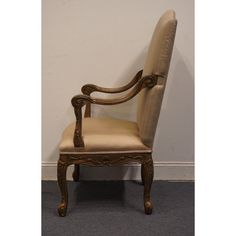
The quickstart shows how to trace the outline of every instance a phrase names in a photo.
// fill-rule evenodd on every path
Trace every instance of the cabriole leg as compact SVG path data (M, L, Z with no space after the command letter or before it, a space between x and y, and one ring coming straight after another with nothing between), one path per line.
M75 164L74 166L74 170L72 176L74 181L77 182L79 181L80 169L80 165L79 164Z
M143 178L144 190L144 205L145 213L148 214L152 214L153 205L152 204L150 197L151 186L153 181L153 162L152 157L150 154L147 159L146 159L142 165Z
M68 192L67 187L66 174L68 165L60 160L59 159L57 166L57 172L58 184L60 189L61 195L61 202L58 208L58 214L63 217L66 216L67 207L68 203Z

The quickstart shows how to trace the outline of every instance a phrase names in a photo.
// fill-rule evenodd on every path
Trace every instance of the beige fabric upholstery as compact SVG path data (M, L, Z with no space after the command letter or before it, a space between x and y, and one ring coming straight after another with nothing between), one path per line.
M157 122L159 117L161 104L162 104L162 100L164 92L164 85L156 85L156 86L149 90L145 90L143 94L145 98L146 104L143 108L142 112L143 112L142 122L140 124L140 129L139 134L141 138L143 143L147 145L148 147L152 147L156 130Z
M146 61L143 72L143 76L154 74L160 74L167 78L172 52L177 24L177 20L175 18L175 12L169 9L160 19L156 27L151 40ZM151 148L153 143L156 128L158 120L165 88L166 79L160 79L157 85L151 89L147 88L143 89L140 94L139 97L137 115L137 122L139 127L140 137L144 144Z
M128 121L109 118L84 118L82 121L82 134L85 146L84 151L92 152L107 151L127 151L131 150L133 151L137 150L144 151L151 150L145 146L140 139L139 134L137 123ZM76 152L79 148L74 148L73 139L74 131L75 127L75 123L71 123L64 131L60 145L60 152Z

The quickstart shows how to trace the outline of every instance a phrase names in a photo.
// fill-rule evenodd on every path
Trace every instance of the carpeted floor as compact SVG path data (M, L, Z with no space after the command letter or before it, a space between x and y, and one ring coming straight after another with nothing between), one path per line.
M57 182L53 181L42 181L42 236L71 236L75 235L84 236L157 236L190 236L194 235L194 182L180 182L154 181L151 194L154 207L153 215L145 215L143 209L143 185L135 181L83 181L79 183L68 182L69 198L69 204L66 218L57 216L57 208L60 198Z

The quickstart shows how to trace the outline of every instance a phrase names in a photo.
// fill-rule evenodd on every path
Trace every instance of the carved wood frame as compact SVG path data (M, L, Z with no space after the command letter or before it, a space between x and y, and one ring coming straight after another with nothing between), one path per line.
M78 152L64 153L60 153L60 157L58 161L57 172L58 183L61 194L61 202L58 208L58 212L60 216L65 216L67 211L68 201L68 194L66 176L68 166L74 164L75 168L74 167L73 177L74 181L79 181L79 168L80 164L92 166L114 166L127 164L132 162L141 163L141 176L144 187L144 208L146 214L151 214L153 208L150 197L151 186L153 179L153 163L151 150L150 152L118 152L102 153L84 152L84 144L82 134L82 107L86 105L85 117L90 117L91 113L91 104L108 105L113 105L125 102L137 95L143 88L152 87L157 84L158 77L162 75L151 75L142 77L142 70L135 75L131 82L124 86L116 89L104 88L95 85L89 84L82 87L83 95L74 96L71 101L74 108L76 119L76 125L74 135L74 146L77 147ZM134 88L124 96L118 98L108 99L99 99L90 97L90 94L95 91L110 93L119 93L129 89L132 87Z

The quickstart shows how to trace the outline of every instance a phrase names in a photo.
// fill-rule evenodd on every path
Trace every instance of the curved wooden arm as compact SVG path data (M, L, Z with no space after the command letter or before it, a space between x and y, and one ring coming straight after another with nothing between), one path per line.
M140 70L127 85L121 87L115 88L106 88L102 87L92 84L88 84L84 85L81 89L82 93L86 95L90 95L93 92L111 93L120 93L125 91L129 89L138 82L139 79L141 78L143 70Z
M110 105L114 105L122 103L127 101L131 99L139 93L143 88L148 87L150 88L156 85L159 75L149 75L151 76L146 76L141 78L131 91L124 96L123 96L116 98L111 99L91 98L90 96L86 95L77 95L72 98L71 102L74 108L76 119L76 125L74 135L74 146L77 147L84 147L84 144L82 136L82 108L85 104L89 104Z
M83 101L84 103L84 105L88 103L92 104L105 105L114 105L118 104L123 103L131 99L140 92L142 88L147 87L154 87L152 86L156 85L158 76L156 75L149 75L151 76L146 76L141 78L139 81L133 88L130 92L123 96L117 98L107 99L97 98L93 98L87 95L77 95L72 98L72 105L75 107L77 107L80 102Z
M82 93L86 95L89 95L94 92L111 93L120 93L126 91L132 87L138 82L142 75L143 70L140 70L127 85L121 87L115 88L106 88L102 87L92 84L88 84L84 85L81 89ZM85 113L85 117L90 117L91 115L91 105L90 103L86 105Z

